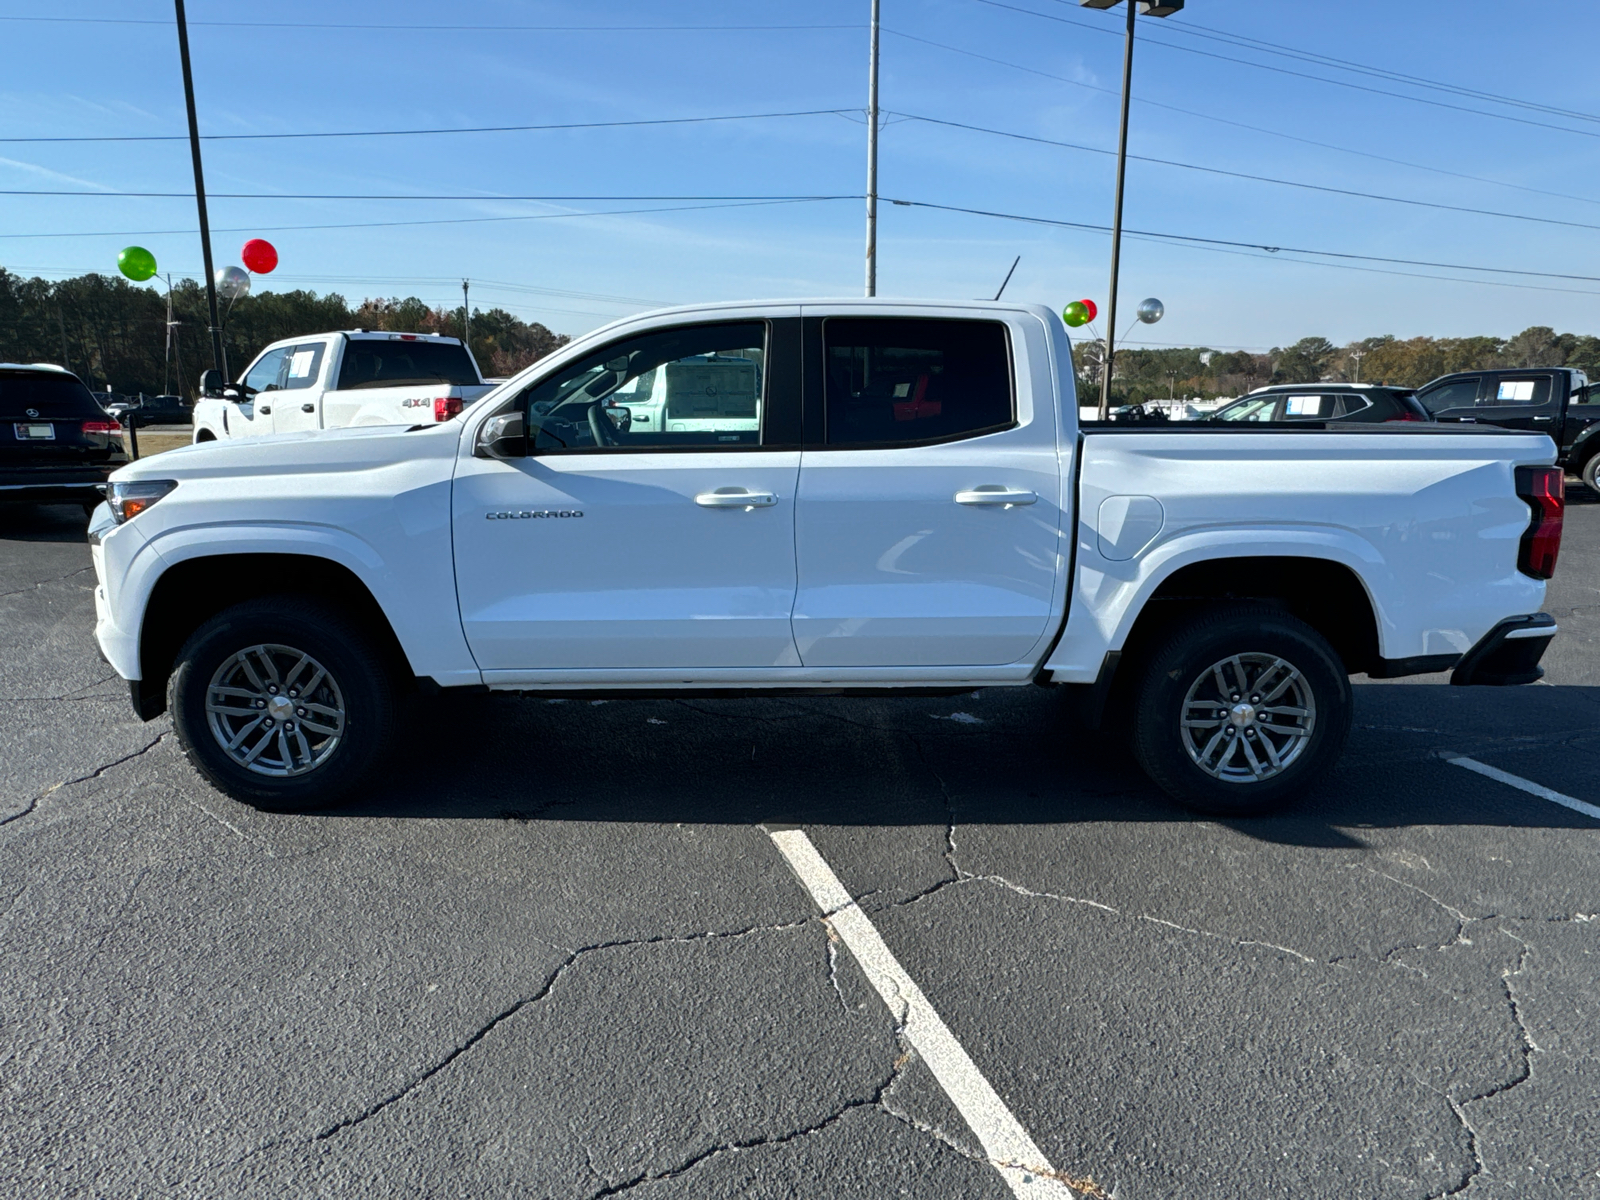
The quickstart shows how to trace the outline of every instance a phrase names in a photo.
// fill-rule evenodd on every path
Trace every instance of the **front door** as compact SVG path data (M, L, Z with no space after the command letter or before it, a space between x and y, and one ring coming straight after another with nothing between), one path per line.
M1028 318L975 313L972 319L849 317L805 320L807 439L801 470L796 539L799 570L794 626L802 663L809 667L995 666L1021 661L1048 635L1063 561L1060 472L1052 391L1018 386L1035 374L1048 382L1043 326Z
M790 625L795 588L794 517L798 469L798 319L793 310L748 319L679 326L623 337L564 366L525 388L516 401L528 420L530 454L512 460L472 456L466 448L452 489L457 582L464 629L474 655L489 682L516 682L518 675L603 669L640 674L675 668L773 668L799 665ZM629 401L638 402L649 422L634 423Z
M229 435L233 437L258 436L273 433L274 410L282 371L288 351L288 347L279 347L267 351L251 365L240 381L248 390L242 400L235 402L229 402L225 418Z

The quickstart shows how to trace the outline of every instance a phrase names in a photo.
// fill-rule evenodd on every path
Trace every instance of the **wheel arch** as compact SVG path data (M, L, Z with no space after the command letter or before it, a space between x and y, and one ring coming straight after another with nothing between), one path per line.
M1323 557L1263 555L1208 558L1179 567L1163 580L1140 611L1122 649L1124 655L1137 657L1142 648L1159 642L1161 634L1199 605L1225 601L1253 601L1277 607L1310 625L1332 645L1350 674L1366 672L1380 664L1378 613L1359 573L1344 563Z
M140 680L135 683L135 703L141 717L148 720L166 709L166 686L179 650L196 628L223 610L242 601L280 594L310 597L347 613L372 634L390 669L405 680L414 677L410 662L383 609L361 578L350 568L329 558L314 555L258 552L198 555L176 562L159 575L146 602L139 637Z

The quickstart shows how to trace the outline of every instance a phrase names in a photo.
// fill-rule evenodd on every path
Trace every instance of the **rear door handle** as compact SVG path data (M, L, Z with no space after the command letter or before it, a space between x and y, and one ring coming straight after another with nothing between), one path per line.
M304 413L312 413L315 411L315 407L313 403L306 403L301 405L301 411Z
M984 485L971 490L960 491L953 496L956 503L971 506L999 506L1008 507L1020 505L1031 505L1039 499L1034 491L1007 488L999 485Z
M1546 422L1551 421L1555 418L1551 415L1543 415L1541 416L1535 416L1531 419L1535 421L1541 421Z
M257 407L257 412L262 415L270 415L272 410L269 405L262 405Z
M750 491L741 487L723 487L710 492L699 493L694 498L697 505L708 508L738 508L749 509L775 506L778 501L777 496L770 492Z

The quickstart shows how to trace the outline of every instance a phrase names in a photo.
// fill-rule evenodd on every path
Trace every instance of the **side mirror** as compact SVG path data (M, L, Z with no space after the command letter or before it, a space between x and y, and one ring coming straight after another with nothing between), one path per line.
M221 372L214 368L203 371L200 377L199 386L200 395L205 398L222 398L224 383Z
M487 421L478 434L474 451L475 456L503 459L525 458L529 453L529 440L527 436L525 415L519 411L499 414Z

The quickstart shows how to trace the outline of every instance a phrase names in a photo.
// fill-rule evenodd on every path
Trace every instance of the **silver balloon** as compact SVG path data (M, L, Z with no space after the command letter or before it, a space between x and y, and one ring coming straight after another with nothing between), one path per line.
M218 295L225 300L234 301L248 294L251 288L251 277L243 268L236 266L229 266L215 270L215 284Z
M1137 317L1140 322L1147 324L1153 324L1161 320L1164 314L1164 305L1160 300L1152 297L1146 299L1139 304L1137 311Z

